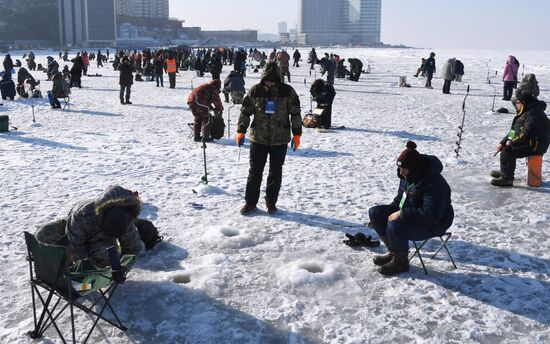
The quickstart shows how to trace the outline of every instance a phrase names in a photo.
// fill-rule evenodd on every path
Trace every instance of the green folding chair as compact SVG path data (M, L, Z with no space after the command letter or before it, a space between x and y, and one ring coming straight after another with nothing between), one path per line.
M34 329L27 334L34 339L43 337L45 331L53 325L63 343L67 343L57 322L68 307L70 314L72 342L76 343L74 312L75 307L90 315L95 320L86 337L82 343L86 343L98 322L101 319L123 331L127 329L122 323L111 306L110 302L119 283L113 279L113 271L109 268L99 269L87 261L80 261L70 266L67 253L68 240L65 235L55 244L40 243L32 233L24 232L25 240L27 245L33 309ZM125 255L120 258L124 278L135 260L135 255ZM116 322L105 317L104 312L108 307ZM37 313L37 298L43 307L38 318ZM87 295L97 294L95 301L87 299ZM99 312L93 310L97 306Z

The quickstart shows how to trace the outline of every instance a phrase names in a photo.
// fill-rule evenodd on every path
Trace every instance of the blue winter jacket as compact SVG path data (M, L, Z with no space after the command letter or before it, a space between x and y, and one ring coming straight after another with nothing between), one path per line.
M453 222L454 216L454 212L451 202L451 192L450 187L442 175L443 166L441 162L437 157L428 155L421 155L423 162L416 176L412 176L412 180L406 180L400 176L401 180L398 193L392 204L398 209L404 193L407 194L401 213L402 219L416 224L425 225L433 230L434 235L443 235Z

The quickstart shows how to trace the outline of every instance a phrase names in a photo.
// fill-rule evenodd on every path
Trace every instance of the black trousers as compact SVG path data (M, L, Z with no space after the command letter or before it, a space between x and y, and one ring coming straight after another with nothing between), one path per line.
M168 73L169 78L169 82L170 88L175 88L176 86L176 73Z
M245 198L246 203L256 205L259 199L260 191L264 168L269 154L269 172L267 180L266 193L266 199L269 203L276 204L278 197L282 181L282 168L285 160L287 149L287 145L273 146L269 146L252 142L250 149L250 168L247 182Z
M514 81L504 81L503 94L503 99L506 100L510 100L513 94L513 91L515 83Z
M130 99L131 93L131 85L120 85L120 101L122 102L126 101L127 103Z
M445 94L449 94L450 92L450 88L452 80L449 80L445 79L444 82L443 89L443 93Z
M428 87L432 87L431 84L431 82L433 78L433 72L426 72L427 77L426 84L425 86Z
M514 179L514 177L516 166L516 159L520 158L524 158L530 155L535 155L536 153L532 152L529 146L525 146L515 147L511 149L504 147L500 155L500 171L503 179Z
M330 129L331 125L332 106L332 102L331 104L327 104L324 108L324 110L321 116L321 127L326 129Z

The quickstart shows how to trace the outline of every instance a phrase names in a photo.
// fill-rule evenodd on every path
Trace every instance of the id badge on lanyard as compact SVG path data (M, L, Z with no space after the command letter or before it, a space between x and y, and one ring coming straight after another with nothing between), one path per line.
M265 102L265 114L271 116L274 114L275 114L276 108L276 104L275 100L271 99L266 99Z
M401 200L399 204L399 208L402 209L403 209L404 206L407 198L407 194L405 191L402 196Z

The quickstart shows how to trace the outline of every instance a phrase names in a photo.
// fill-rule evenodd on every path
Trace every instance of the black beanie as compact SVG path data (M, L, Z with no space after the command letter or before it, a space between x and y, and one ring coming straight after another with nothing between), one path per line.
M132 220L129 210L119 207L111 207L105 211L103 216L102 227L103 231L107 236L112 237L118 238L125 234Z
M401 153L397 160L397 166L408 169L413 170L420 165L421 161L420 153L416 150L417 144L412 141L408 141L406 145L407 148Z

